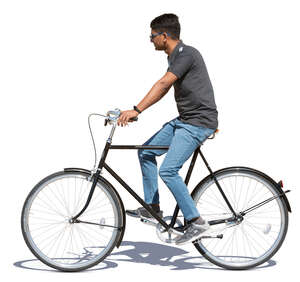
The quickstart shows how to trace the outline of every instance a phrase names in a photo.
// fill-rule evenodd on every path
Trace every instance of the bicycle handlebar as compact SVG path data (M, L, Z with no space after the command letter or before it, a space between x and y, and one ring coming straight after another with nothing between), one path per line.
M119 117L121 113L121 110L116 108L115 110L108 111L107 114L104 125L105 125L106 127L107 123L116 122ZM138 117L132 117L134 118L130 118L130 121L138 121Z

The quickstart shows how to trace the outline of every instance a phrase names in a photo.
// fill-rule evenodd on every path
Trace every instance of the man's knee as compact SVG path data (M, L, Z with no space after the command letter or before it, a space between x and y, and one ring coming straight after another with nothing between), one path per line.
M162 180L164 180L170 177L175 177L178 173L178 169L174 168L167 167L161 166L159 170L159 176L160 176Z
M143 151L145 150L141 149L138 149L137 154L138 152L138 158L141 159L143 158Z
M150 160L155 159L155 155L154 151L147 149L138 149L138 156L139 160L147 160L145 159Z

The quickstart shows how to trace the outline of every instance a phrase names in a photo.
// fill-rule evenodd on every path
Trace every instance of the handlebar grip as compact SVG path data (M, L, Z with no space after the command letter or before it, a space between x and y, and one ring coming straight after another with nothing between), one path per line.
M108 123L109 122L109 118L106 118L104 122L104 126L106 126ZM128 119L131 121L138 121L138 118L136 117Z

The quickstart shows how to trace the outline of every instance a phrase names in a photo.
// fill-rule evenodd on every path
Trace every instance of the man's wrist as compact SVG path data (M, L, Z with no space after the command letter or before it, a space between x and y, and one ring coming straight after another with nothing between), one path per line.
M138 106L133 106L133 109L140 114L143 112L141 111L139 111L141 110L136 107Z

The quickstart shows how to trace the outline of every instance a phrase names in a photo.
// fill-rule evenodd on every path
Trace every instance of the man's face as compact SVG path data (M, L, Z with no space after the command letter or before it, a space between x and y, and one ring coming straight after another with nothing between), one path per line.
M151 37L150 40L154 45L156 50L165 50L166 48L166 37L165 33L161 33L156 31L152 29L151 32L152 39Z

